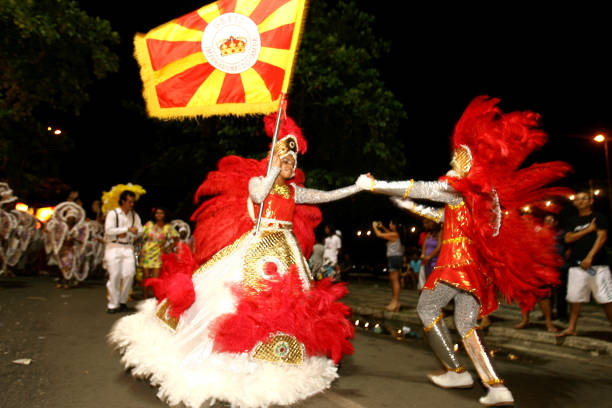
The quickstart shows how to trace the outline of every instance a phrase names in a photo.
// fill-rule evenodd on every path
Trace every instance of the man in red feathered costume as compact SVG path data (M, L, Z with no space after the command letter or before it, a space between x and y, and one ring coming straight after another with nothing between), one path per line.
M444 222L441 251L435 268L424 286L417 308L429 344L446 369L443 373L432 373L427 376L435 384L444 388L464 388L473 386L473 380L455 354L451 338L443 319L442 308L454 299L454 314L457 330L462 337L464 346L488 392L479 400L483 405L492 406L513 405L513 396L495 371L478 332L477 318L486 316L498 308L497 290L509 301L516 301L525 309L531 309L537 299L545 296L550 284L557 284L559 259L552 234L532 234L533 221L519 213L521 206L548 196L566 194L566 189L543 187L547 184L562 177L570 168L563 162L551 162L518 169L526 156L545 143L546 134L537 128L539 116L532 112L502 113L497 106L498 100L482 96L474 99L466 109L455 128L451 143L453 151L450 171L437 182L407 181L388 182L376 180L369 175L360 176L357 184L376 192L400 197L393 198L397 205L431 219ZM427 207L410 199L422 199L445 203L444 208Z
M285 118L280 129L279 140L274 147L270 172L266 173L268 158L260 161L233 156L223 158L199 188L195 198L208 197L194 214L196 249L194 257L184 245L178 258L164 259L163 277L152 281L159 304L152 299L141 303L139 312L118 321L111 331L110 340L123 350L122 362L137 376L147 377L159 388L158 395L173 405L181 404L193 408L219 400L228 401L232 406L253 407L291 404L323 390L337 377L337 364L343 354L352 353L353 348L349 340L354 334L354 327L346 318L351 310L337 300L347 293L345 284L332 284L330 278L314 283L304 255L310 254L314 241L313 228L320 222L321 214L315 204L341 199L362 190L354 185L331 191L321 191L303 187L304 175L296 166L298 154L306 152L306 142L299 128L290 118ZM267 132L271 137L276 120L275 115L265 118ZM260 227L256 230L255 223L259 205L263 207Z

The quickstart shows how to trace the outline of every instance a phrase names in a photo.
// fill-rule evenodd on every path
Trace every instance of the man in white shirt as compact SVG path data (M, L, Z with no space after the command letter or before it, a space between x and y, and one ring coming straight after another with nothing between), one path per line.
M337 229L333 235L331 233L331 229L329 226L325 226L325 233L327 237L325 239L325 247L323 257L324 262L324 266L326 270L324 277L334 277L337 271L338 257L340 250L342 246L341 235L341 231Z
M106 217L105 224L105 233L108 240L105 250L105 258L109 276L107 284L108 298L107 313L114 313L127 310L127 302L131 290L136 268L133 241L142 234L142 226L140 217L133 209L136 198L135 192L126 190L121 193L119 200L119 207L109 212Z

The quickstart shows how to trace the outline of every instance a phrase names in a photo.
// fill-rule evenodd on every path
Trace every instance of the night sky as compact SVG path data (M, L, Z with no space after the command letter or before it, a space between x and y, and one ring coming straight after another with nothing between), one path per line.
M449 158L448 140L454 124L473 97L483 94L500 98L503 110L529 109L542 114L542 126L549 135L549 143L529 161L565 160L574 166L574 172L566 181L572 188L590 178L603 187L606 180L604 149L590 140L598 132L612 132L610 67L607 63L610 51L609 22L605 10L585 6L538 8L513 2L502 5L465 6L449 8L441 3L413 6L411 2L376 2L356 1L361 7L376 16L375 28L378 35L392 43L391 52L381 62L380 68L386 83L404 105L409 118L402 123L400 131L405 145L409 174L398 174L397 179L435 179L447 169ZM153 8L151 2L135 1L79 2L88 13L107 19L123 39L119 49L121 60L120 71L96 85L92 93L92 100L77 123L67 124L67 130L77 133L76 146L84 152L80 160L67 166L65 180L84 193L85 199L118 183L128 181L132 170L130 157L116 153L140 148L130 142L130 133L139 131L130 127L130 119L121 106L122 100L135 100L143 104L138 67L133 57L132 39L135 33L144 32L202 6L207 0L170 2ZM71 170L73 165L103 168L103 175ZM109 164L108 158L117 154L122 158ZM405 4L401 10L395 4Z

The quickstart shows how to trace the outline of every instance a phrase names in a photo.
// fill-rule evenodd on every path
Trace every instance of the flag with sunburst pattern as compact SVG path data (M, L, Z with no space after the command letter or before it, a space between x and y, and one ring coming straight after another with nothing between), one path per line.
M232 114L238 115L276 112L282 94L288 90L306 13L306 0L219 0L135 37L135 54L141 69L141 75L144 85L143 93L150 117L170 118Z

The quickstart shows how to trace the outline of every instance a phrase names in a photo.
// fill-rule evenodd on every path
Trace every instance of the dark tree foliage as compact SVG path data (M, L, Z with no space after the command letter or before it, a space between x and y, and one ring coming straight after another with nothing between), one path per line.
M389 49L388 43L377 37L373 30L374 18L357 7L355 3L339 2L333 7L321 0L312 0L310 5L289 97L289 113L302 128L309 144L308 154L300 158L299 166L307 172L307 185L320 188L332 188L354 182L357 175L376 167L379 176L399 173L405 164L401 140L397 133L400 120L405 117L402 105L393 96L381 79L376 63ZM156 141L144 155L165 159L152 161L138 171L137 178L147 185L169 182L168 178L177 172L176 165L192 180L202 181L206 171L213 169L218 159L230 153L250 157L261 157L266 154L269 142L263 131L261 115L250 117L233 117L229 116L169 122L153 120L152 136ZM174 137L163 136L171 133Z
M0 177L8 179L19 193L26 196L35 194L55 177L59 176L61 164L61 153L70 151L72 145L68 138L48 131L49 118L61 113L72 115L78 114L82 106L89 101L88 88L97 80L118 69L118 56L110 49L119 42L119 35L112 30L109 22L96 17L91 17L81 10L75 2L67 0L1 0L0 5L0 107L0 157L4 158L0 165Z

